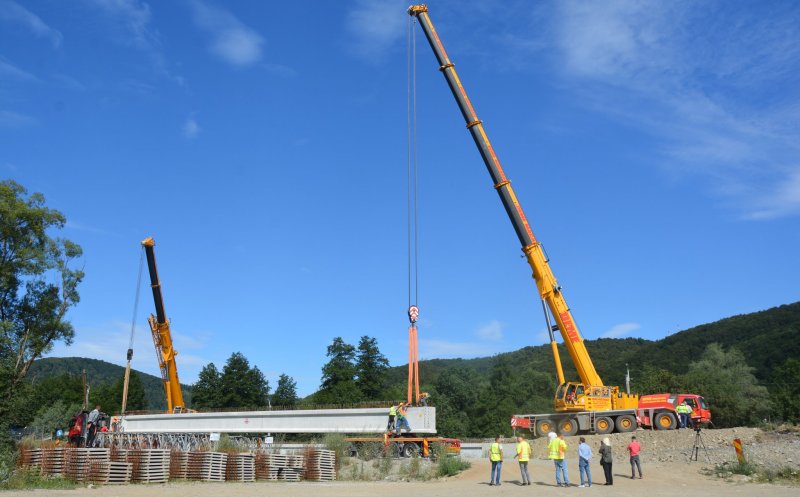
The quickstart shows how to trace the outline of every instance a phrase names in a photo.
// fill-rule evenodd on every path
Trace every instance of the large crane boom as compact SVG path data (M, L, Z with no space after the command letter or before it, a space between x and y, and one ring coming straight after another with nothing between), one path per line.
M141 242L146 255L156 313L148 318L159 364L166 397L168 412L172 413L185 411L186 407L182 395L175 358L177 354L173 347L169 320L166 316L154 252L155 241L151 236Z
M558 283L550 267L542 246L535 237L519 201L503 169L480 120L432 23L426 5L412 5L408 10L408 14L417 18L440 66L442 72L464 118L468 129L478 149L513 227L522 246L522 250L532 270L539 294L557 324L550 327L551 346L556 364L559 386L556 395L556 408L560 410L601 410L628 404L635 405L635 398L629 399L619 392L618 387L606 387L596 371ZM553 332L556 328L561 333L565 346L577 370L582 384L566 383L564 377ZM571 389L573 400L578 393L582 401L578 404L567 399Z

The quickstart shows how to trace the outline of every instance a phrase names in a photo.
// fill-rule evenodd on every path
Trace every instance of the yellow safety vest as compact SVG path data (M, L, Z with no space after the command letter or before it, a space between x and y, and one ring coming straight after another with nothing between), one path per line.
M395 406L391 406L389 411L389 415L392 416L396 416L397 412L397 407Z
M522 442L517 444L516 449L518 456L518 460L521 462L528 462L530 457L531 448L527 441Z
M563 460L567 449L567 445L566 442L558 438L554 438L548 445L549 453L549 458L556 460Z
M502 456L501 447L499 443L495 442L490 445L490 461L495 462L502 461Z

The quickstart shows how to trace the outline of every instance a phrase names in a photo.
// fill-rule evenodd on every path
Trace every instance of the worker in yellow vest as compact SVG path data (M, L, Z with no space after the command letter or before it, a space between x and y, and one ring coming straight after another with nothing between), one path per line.
M528 464L532 450L528 442L521 436L517 437L516 452L515 458L517 458L519 463L522 481L522 485L531 485L531 478L528 469Z
M494 443L491 444L489 452L491 464L490 486L497 485L497 486L501 485L500 480L503 456L503 450L500 441L501 439L499 435L495 439Z
M392 405L389 410L389 417L387 427L387 432L391 432L394 431L395 427L395 420L397 413L398 406L396 405Z
M564 487L569 487L568 473L565 458L567 446L562 432L556 437L551 440L548 445L549 458L554 461L556 474L556 482L559 487L562 485L562 480L561 476L563 473L563 483Z

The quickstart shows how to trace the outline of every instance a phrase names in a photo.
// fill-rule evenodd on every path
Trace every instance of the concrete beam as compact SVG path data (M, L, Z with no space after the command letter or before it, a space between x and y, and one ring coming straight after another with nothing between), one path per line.
M367 408L365 409L335 409L237 412L213 412L174 414L126 415L120 422L121 431L129 433L330 433L357 434L380 434L386 430L388 419L388 408ZM412 407L408 409L407 417L413 433L436 434L436 413L434 407Z

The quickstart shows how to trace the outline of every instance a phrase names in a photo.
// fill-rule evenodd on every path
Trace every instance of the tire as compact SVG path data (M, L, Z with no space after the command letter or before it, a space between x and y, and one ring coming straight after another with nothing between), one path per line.
M410 458L419 456L420 451L419 445L414 442L405 442L402 449L401 453L402 457Z
M655 428L658 430L672 430L677 426L677 422L674 416L669 412L660 412L655 415L654 420Z
M555 425L552 420L548 419L543 419L536 421L536 435L543 436L550 432L555 432Z
M594 428L596 434L600 434L602 435L611 433L614 429L614 421L610 417L604 416L600 416L595 419L595 424Z
M578 430L578 423L576 418L572 417L567 417L558 422L558 432L566 436L573 436L577 434Z
M632 415L622 415L616 418L616 430L621 433L633 432L638 428L637 423L635 417Z

